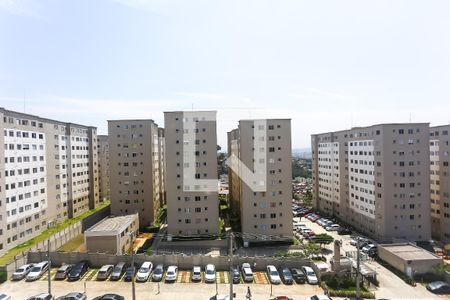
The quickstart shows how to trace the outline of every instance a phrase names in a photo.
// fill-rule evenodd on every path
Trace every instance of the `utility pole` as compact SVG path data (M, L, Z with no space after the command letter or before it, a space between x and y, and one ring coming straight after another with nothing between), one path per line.
M229 234L229 254L228 252L230 267L230 273L229 280L230 288L229 286L230 292L230 297L229 295L230 300L234 299L233 286L233 234L231 231Z
M356 278L356 299L359 300L360 298L360 239L358 236L357 241L357 259Z
M50 238L48 238L47 243L47 249L48 267L48 294L51 295L51 267L50 250Z
M135 232L130 232L129 234L131 238L131 251L132 263L132 267L135 268L135 264L134 249L134 242L133 240ZM136 300L135 287L135 272L133 272L132 277L132 299L135 300Z

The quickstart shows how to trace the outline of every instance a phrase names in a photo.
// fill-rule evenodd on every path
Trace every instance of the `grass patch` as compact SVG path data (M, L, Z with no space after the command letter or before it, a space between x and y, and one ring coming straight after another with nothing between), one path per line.
M69 241L58 249L57 251L60 252L77 252L80 246L84 244L84 236L85 235L81 234Z
M66 220L60 223L55 226L45 230L39 235L11 249L0 258L0 265L4 265L14 260L15 256L23 252L27 251L33 246L47 239L51 236L60 231L76 223L85 218L106 207L111 203L105 202L96 208L86 212L74 218Z

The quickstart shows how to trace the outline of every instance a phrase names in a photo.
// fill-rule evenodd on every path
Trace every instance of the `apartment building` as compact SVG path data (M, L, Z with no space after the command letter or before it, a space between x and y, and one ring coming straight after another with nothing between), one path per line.
M218 188L217 155L216 111L194 111L190 112L176 111L164 113L165 121L165 155L166 163L165 184L167 200L168 228L168 233L172 235L192 235L217 234L219 217L218 210Z
M69 218L77 216L90 209L94 208L99 204L98 161L96 145L96 128L92 127L57 121L0 108L0 255L9 249L34 237L50 226Z
M110 200L110 181L109 176L110 178L109 169L109 144L107 135L98 135L98 139L97 150L98 158L99 180L99 195L101 201Z
M242 233L245 245L253 243L272 241L292 241L293 232L292 223L292 174L291 119L265 119L263 120L240 120L238 128L228 133L228 151L231 164L229 171L229 187L230 203L233 211L240 216ZM237 158L235 162L231 161L233 157Z
M430 152L428 144L429 123L408 123L406 124L384 124L335 132L312 135L313 169L313 199L315 207L323 213L337 217L380 241L389 242L396 240L421 241L429 241L431 237L430 206L429 197L430 193L429 174Z
M432 235L434 239L437 239L450 244L450 170L449 163L450 159L449 155L450 151L449 139L450 125L444 126L430 127L430 178L431 222Z
M160 155L161 144L161 135L164 131L152 120L108 120L109 157L110 187L111 213L114 215L121 215L135 213L139 213L139 224L142 226L149 226L154 222L158 209L162 206L160 176L164 163L160 161L163 156Z

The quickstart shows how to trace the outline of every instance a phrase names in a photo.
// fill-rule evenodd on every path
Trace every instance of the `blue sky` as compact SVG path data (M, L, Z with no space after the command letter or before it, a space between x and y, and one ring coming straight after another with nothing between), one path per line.
M310 134L386 122L418 122L429 122L433 125L449 124L450 120L450 1L360 1L313 1L179 0L94 0L60 1L0 0L0 105L8 109L23 111L26 98L25 112L47 117L96 126L106 135L108 119L133 118L152 118L163 125L163 110L218 109L218 139L223 147L226 142L226 131L236 127L238 119L274 117L292 118L293 147L310 147Z

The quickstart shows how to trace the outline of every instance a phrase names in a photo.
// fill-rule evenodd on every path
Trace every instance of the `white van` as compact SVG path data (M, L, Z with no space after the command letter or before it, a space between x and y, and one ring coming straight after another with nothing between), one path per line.
M42 262L37 264L33 266L33 267L27 275L26 280L29 281L37 280L38 279L48 270L49 266L49 262L48 261L44 261Z

